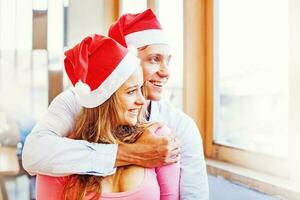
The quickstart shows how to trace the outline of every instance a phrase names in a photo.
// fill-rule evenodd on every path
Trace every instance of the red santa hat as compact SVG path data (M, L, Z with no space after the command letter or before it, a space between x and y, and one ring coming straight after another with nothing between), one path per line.
M132 45L137 48L148 45L155 44L168 44L166 38L159 22L155 15L151 9L147 9L147 10L141 13L135 14L125 14L120 17L116 22L111 25L109 31L108 35L117 41L121 44L126 47Z
M78 98L80 103L83 107L92 108L96 107L100 105L110 98L113 93L124 83L137 68L140 62L137 57L136 52L132 53L127 49L112 39L104 36L96 35L97 34L87 37L81 42L71 49L65 52L65 58L64 63L66 72L74 87L74 90Z

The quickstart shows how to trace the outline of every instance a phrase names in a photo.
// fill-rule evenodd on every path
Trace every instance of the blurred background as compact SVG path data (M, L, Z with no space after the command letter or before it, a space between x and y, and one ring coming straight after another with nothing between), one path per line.
M38 119L46 113L48 106L56 95L70 86L63 68L64 51L80 41L87 35L95 33L107 35L108 26L124 13L138 13L150 7L157 15L168 38L172 49L171 74L165 93L165 99L188 114L196 121L201 133L206 157L210 188L210 199L256 199L300 199L300 157L300 71L300 0L117 0L0 0L0 199L34 199L35 179L23 170L20 157L24 141Z

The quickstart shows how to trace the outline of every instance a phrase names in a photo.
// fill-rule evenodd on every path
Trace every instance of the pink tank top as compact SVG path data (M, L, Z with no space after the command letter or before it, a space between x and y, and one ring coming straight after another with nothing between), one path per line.
M101 193L101 200L112 200L116 199L129 200L160 200L160 189L158 183L156 179L156 171L152 168L146 168L144 178L140 185L132 190L124 192L114 193ZM62 194L64 186L67 179L66 177L54 177L42 175L37 175L37 189L36 193L37 197L37 200L58 200L62 199ZM88 196L84 199L89 199L89 194Z
M135 189L124 192L114 193L101 193L101 200L162 200L179 200L179 182L180 170L179 163L178 163L155 168L145 168L144 178L141 184L137 187ZM68 177L55 177L43 175L37 175L36 186L36 194L37 200L61 200L64 187ZM157 130L156 135L162 135L169 130L165 127L162 129ZM85 199L90 199L88 194Z

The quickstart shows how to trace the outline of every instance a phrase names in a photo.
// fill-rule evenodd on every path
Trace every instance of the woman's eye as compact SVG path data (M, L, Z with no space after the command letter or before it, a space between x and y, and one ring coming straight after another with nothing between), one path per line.
M126 93L128 94L132 94L137 90L135 89L133 90L131 90Z

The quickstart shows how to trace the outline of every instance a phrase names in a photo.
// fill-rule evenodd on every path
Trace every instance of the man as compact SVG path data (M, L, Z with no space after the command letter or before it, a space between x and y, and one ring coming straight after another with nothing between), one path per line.
M23 165L29 172L53 175L86 174L102 175L103 176L113 174L116 166L132 164L139 165L145 167L155 167L165 164L169 164L178 161L178 143L174 137L169 138L165 137L154 137L151 133L161 125L156 123L146 131L136 144L118 145L114 145L92 144L85 141L75 141L64 137L72 130L73 122L80 108L74 93L69 90L59 95L51 104L46 118L39 122L30 135L25 143L23 157ZM160 25L156 17L151 10L146 10L145 12L134 15L130 14L124 15L114 24L110 27L109 36L125 46L133 45L139 49L138 53L143 71L144 79L144 88L149 114L149 120L153 122L162 122L172 129L180 141L181 145L181 154L180 163L181 167L180 188L180 199L194 200L208 199L208 187L206 170L200 134L194 121L181 111L172 107L161 99L165 84L169 77L169 61L171 57L169 52L169 48ZM151 142L143 143L144 137L149 137Z

